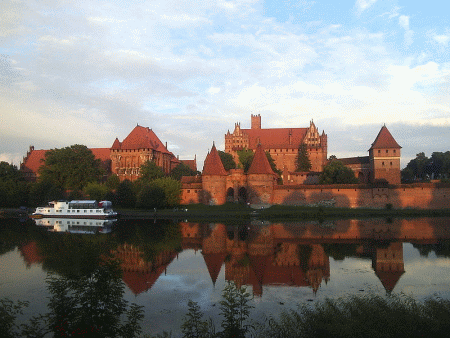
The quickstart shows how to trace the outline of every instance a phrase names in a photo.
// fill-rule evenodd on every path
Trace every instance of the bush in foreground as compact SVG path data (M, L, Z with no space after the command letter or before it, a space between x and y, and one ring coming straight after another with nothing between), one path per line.
M190 300L189 311L182 326L183 338L236 337L284 338L289 337L407 337L447 337L450 330L450 301L436 298L430 298L420 303L407 295L392 295L385 297L371 294L366 296L350 296L334 300L328 299L312 304L300 304L297 310L285 311L278 318L270 317L265 322L252 325L245 324L250 317L250 299L244 288L240 289L230 282L224 291L221 307L223 319L221 326L223 330L216 333L212 321L205 321L198 305ZM154 338L171 337L170 333L165 332ZM243 318L237 321L233 318ZM234 300L229 299L234 296Z

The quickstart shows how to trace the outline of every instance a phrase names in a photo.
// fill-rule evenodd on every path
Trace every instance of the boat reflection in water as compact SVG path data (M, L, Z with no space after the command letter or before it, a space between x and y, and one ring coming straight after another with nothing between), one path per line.
M114 223L118 220L114 219L80 219L58 218L42 218L34 220L37 226L47 227L48 231L57 232L65 232L82 234L111 233Z

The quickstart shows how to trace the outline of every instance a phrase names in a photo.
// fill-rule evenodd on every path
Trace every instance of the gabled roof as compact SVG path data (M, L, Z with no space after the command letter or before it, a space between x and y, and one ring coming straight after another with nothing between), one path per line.
M270 174L275 175L274 171L272 169L265 153L260 143L257 147L256 151L249 169L247 173L248 174Z
M21 166L21 170L24 172L32 172L37 174L39 169L44 163L45 155L48 150L36 150L32 149L29 153ZM100 159L103 162L110 160L110 148L89 148L92 152L96 159Z
M100 159L102 162L110 160L110 148L90 148L90 149L95 157L96 159Z
M203 171L202 174L205 175L217 175L226 176L227 172L224 167L214 143L213 144L212 148L210 152L206 157L204 163Z
M120 149L124 150L141 149L153 149L159 151L163 153L170 153L156 135L150 128L137 125L131 132L123 141Z
M255 149L259 143L262 145L264 149L281 148L292 148L296 149L303 141L309 128L276 128L272 129L242 129L242 131L248 135L249 139L249 149Z
M372 145L370 149L389 148L401 148L397 142L395 140L385 125L381 128L381 129Z
M24 172L30 172L37 173L39 168L44 164L45 154L48 150L32 150L24 160L23 165L22 163L21 170Z
M196 159L192 160L181 160L182 163L187 166L196 173L197 169Z

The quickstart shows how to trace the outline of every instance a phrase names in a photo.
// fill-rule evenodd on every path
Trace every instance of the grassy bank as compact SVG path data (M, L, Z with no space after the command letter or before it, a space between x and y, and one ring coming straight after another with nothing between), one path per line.
M269 206L250 207L244 204L226 203L227 204L216 206L212 206L200 204L193 204L169 209L155 210L115 208L123 219L152 219L156 218L161 219L184 220L192 222L211 222L240 223L254 219L277 221L312 220L363 218L377 218L381 217L388 218L436 217L450 217L450 209L395 209L388 207L383 209L365 208L341 208L317 206L318 207L277 205ZM0 209L0 218L23 218L26 214L25 210L17 209Z
M264 220L277 221L310 220L336 219L357 218L373 218L377 217L396 218L425 217L450 217L450 209L397 209L387 208L383 209L363 208L346 208L324 207L289 206L277 205L255 209L242 204L228 203L218 206L211 206L200 204L187 205L179 208L160 210L154 211L154 210L118 209L123 218L163 218L179 220L187 220L192 222L211 221L221 221L226 223L249 220L256 218Z

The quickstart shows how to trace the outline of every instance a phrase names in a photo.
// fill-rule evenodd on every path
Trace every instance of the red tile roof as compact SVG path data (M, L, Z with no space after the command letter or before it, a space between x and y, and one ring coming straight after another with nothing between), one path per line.
M203 171L202 174L205 175L219 175L226 176L227 174L226 170L225 170L217 150L214 144L214 142L212 148L210 152L206 157L204 163Z
M249 138L249 149L255 149L260 142L264 149L283 148L292 148L296 149L302 143L309 128L275 128L273 129L241 129L244 133L248 134Z
M184 184L202 183L201 177L197 176L182 176L181 179L181 183Z
M95 157L96 159L100 159L102 162L110 160L110 148L90 148L90 149Z
M191 170L196 171L197 171L197 168L196 159L192 160L182 160L180 161L191 169Z
M43 165L45 157L45 153L49 150L32 150L24 160L24 161L21 167L23 172L30 172L37 173L39 168Z
M341 162L345 165L360 164L368 164L370 163L370 159L369 156L366 156L362 157L358 157L342 158L336 159ZM331 159L330 163L332 161Z
M249 169L247 173L250 174L270 174L275 175L274 171L272 169L265 153L260 143L257 147L256 151Z
M48 150L31 150L26 158L24 158L24 161L20 169L24 172L32 172L37 174L39 169L44 163L45 155ZM103 162L110 160L110 148L90 148L96 159L100 159Z
M123 141L121 145L120 149L126 150L135 149L151 149L159 151L163 153L167 153L171 154L156 135L150 128L137 125L131 132ZM116 142L112 145L115 146Z
M401 147L395 140L389 131L386 126L383 126L380 131L372 145L370 149L389 148L401 148Z
M117 139L119 138L116 138L111 148L111 150L119 150L121 148L121 144L119 140Z

